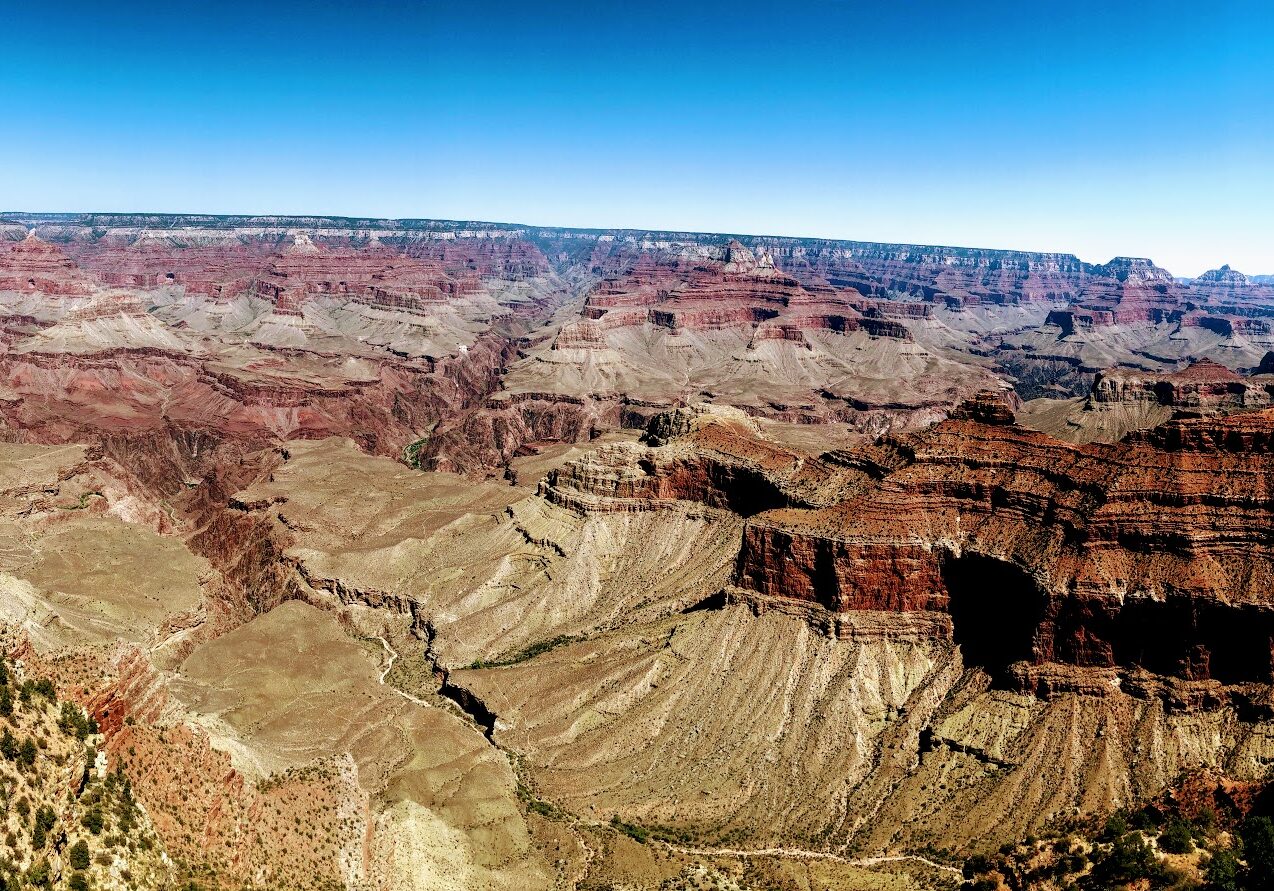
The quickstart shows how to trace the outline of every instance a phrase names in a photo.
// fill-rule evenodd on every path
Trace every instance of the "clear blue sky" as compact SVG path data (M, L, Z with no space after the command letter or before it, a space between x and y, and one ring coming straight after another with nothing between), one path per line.
M1179 275L1228 262L1247 272L1274 273L1274 17L1267 2L945 2L521 3L56 2L0 0L0 202L3 209L348 214L786 234L1067 251L1096 262L1117 254L1148 255Z

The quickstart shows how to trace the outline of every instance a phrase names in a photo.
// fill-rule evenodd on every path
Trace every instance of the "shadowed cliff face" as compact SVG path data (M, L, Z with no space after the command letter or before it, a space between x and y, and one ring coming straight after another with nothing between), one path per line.
M1050 595L1020 566L1000 559L973 554L942 559L942 581L946 588L955 644L959 645L966 665L984 668L1001 684L1014 684L1006 669L1015 662L1059 663L1085 667L1137 667L1156 674L1191 680L1215 680L1224 684L1267 683L1274 679L1274 609L1179 597L1164 601L1132 597L1121 602Z
M912 457L859 497L818 510L780 510L756 516L745 532L737 583L763 596L806 599L830 609L949 610L967 660L1000 670L1013 661L1138 669L1185 679L1215 679L1231 683L1270 680L1274 607L1269 586L1274 559L1270 549L1273 412L1262 411L1223 418L1181 420L1120 445L1076 447L1021 430L1002 418L993 425L954 420L905 440Z
M1020 566L997 558L970 554L962 556L948 556L941 561L941 577L948 593L948 610L951 616L953 642L959 646L966 666L979 666L1002 682L1009 664L1034 658L1048 597Z
M1243 606L1181 598L1159 601L1145 599L1127 600L1122 604L1064 598L1050 605L1048 620L1040 626L1040 642L1032 656L1039 661L1055 661L1085 666L1136 666L1158 674L1193 680L1213 679L1228 684L1271 681L1274 670L1274 611L1267 607Z

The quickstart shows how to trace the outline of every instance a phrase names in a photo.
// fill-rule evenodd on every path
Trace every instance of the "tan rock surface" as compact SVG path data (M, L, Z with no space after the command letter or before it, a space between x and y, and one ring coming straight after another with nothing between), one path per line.
M547 886L547 868L531 849L508 764L473 726L436 707L411 702L378 682L377 653L352 642L332 617L303 604L292 601L195 650L180 667L172 689L198 722L212 730L214 745L225 745L266 775L345 753L352 754L360 787L384 803L372 830L373 862L365 866L375 885L388 888L531 888ZM225 743L217 738L223 733L234 734Z

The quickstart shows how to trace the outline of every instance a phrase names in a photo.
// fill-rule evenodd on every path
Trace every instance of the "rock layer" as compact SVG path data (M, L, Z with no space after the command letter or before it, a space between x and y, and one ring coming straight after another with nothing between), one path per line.
M1272 669L1274 554L1267 548L1274 508L1268 496L1274 412L1262 411L1224 418L1175 421L1114 446L1074 446L1010 425L953 420L910 438L886 441L853 457L883 478L861 496L819 511L777 510L754 517L747 527L737 569L737 584L760 595L811 600L832 611L875 609L949 611L975 659L998 669L1019 661L1148 671L1189 680L1270 681Z
M763 439L745 416L700 407L659 417L651 423L646 445L622 444L599 449L549 474L540 493L554 503L584 512L649 510L678 501L695 502L749 516L736 564L733 596L803 603L833 613L872 611L948 613L967 660L1001 672L1016 663L1139 671L1190 681L1268 682L1274 678L1274 552L1267 546L1274 528L1274 504L1268 495L1274 464L1274 410L1175 420L1114 445L1072 445L1020 427L998 397L987 393L932 429L810 459ZM1182 385L1231 377L1223 371L1198 366L1182 377Z

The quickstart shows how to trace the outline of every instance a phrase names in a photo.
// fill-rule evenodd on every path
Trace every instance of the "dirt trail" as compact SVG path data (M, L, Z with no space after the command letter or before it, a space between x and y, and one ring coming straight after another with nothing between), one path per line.
M415 704L422 706L432 707L431 704L404 691L386 682L386 678L399 656L398 652L394 650L384 637L378 635L377 638L382 644L389 659L378 676L379 683L385 686L398 695Z
M869 867L890 863L910 861L918 862L936 870L963 877L962 871L958 868L936 862L919 855L885 855L862 858L847 858L833 853L792 848L742 849L685 847L661 842L665 848L694 856L734 856L742 858L751 857L776 857L798 859L830 860L853 866Z

